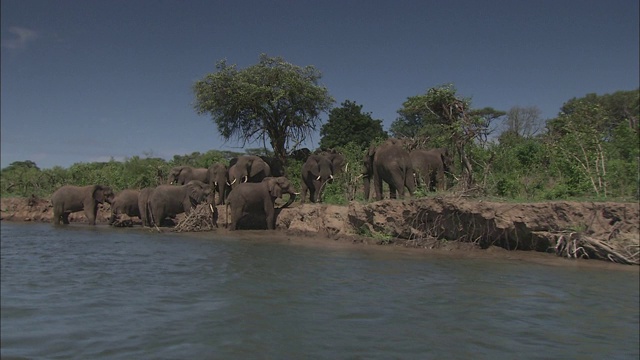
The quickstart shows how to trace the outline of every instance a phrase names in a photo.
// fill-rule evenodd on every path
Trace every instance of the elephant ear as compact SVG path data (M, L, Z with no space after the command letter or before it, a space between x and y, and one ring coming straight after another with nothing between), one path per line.
M372 144L369 148L368 152L367 153L368 156L370 157L374 156L376 149L376 145L374 145Z
M99 185L95 185L93 188L93 191L92 196L94 199L100 203L103 203L105 199L105 192L103 187Z
M186 183L187 188L187 192L190 198L196 202L200 202L204 193L204 187L199 183L195 181L190 181L187 185Z
M268 185L268 189L271 196L274 197L281 198L282 196L282 190L281 186L279 182L276 178L272 178L268 180L267 179Z

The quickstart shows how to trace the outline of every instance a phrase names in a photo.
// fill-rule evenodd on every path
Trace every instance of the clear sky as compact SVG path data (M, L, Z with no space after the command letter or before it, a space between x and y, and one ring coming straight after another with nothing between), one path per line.
M15 161L32 160L42 168L147 155L170 159L174 156L214 149L242 151L237 143L223 141L209 116L198 116L193 109L192 83L215 70L215 63L222 58L242 68L258 63L260 53L279 56L298 66L315 65L323 75L321 82L336 100L335 107L348 99L360 104L388 129L407 97L423 94L430 88L452 82L461 96L472 98L473 108L491 107L506 111L514 106L538 106L544 118L556 117L564 101L591 93L603 94L639 88L639 0L445 0L297 0L277 1L255 0L133 0L1 0L1 167ZM318 133L306 145L314 149L320 140Z

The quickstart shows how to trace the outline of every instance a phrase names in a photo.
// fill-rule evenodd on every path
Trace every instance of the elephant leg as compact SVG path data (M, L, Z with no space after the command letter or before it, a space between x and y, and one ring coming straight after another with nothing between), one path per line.
M375 176L374 179L374 186L376 194L376 200L382 200L383 198L382 187L383 189L383 183L382 179L378 176Z
M409 194L409 197L413 197L416 188L414 176L412 172L407 172L405 179L405 183L404 186L406 187Z
M97 204L95 208L85 207L85 216L87 217L89 225L94 225L96 224L97 206Z
M390 183L388 184L389 188L389 193L390 199L395 199L397 198L397 194L398 188L392 183Z
M61 216L63 224L70 224L69 218L70 212L63 212Z
M270 230L275 230L275 214L274 205L267 202L265 202L264 210L265 212L267 225L267 229Z
M437 187L438 191L443 191L446 189L445 176L444 171L440 171L438 172L437 181Z
M306 200L307 192L308 188L306 184L303 179L301 186L301 204L304 204Z

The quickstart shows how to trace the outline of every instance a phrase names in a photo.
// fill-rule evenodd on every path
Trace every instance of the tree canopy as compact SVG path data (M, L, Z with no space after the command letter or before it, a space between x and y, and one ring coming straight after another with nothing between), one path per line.
M372 139L381 138L385 139L389 136L383 129L382 120L376 120L372 118L371 113L362 113L363 106L349 100L345 100L340 107L335 108L330 111L327 123L323 125L320 131L321 138L320 143L320 148L335 148L343 146L351 142L357 144L360 148L364 149L368 147Z
M239 70L236 65L228 65L225 60L219 61L216 66L217 71L195 82L193 89L196 98L195 107L198 114L209 114L216 125L219 132L225 140L235 139L242 142L243 146L247 143L262 141L265 148L268 140L276 157L286 162L287 149L293 150L316 130L320 122L320 114L329 110L334 101L327 89L319 84L321 73L313 66L300 67L289 63L280 57L271 57L261 53L258 64Z

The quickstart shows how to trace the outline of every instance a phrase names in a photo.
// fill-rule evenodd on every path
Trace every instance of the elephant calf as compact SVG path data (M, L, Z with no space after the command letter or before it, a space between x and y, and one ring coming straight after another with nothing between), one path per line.
M98 205L106 202L110 204L113 202L114 196L113 190L107 186L99 185L79 186L65 185L54 192L51 197L51 201L53 209L53 215L52 222L59 225L61 220L63 224L69 224L69 217L70 213L77 212L84 210L84 212L89 224L96 225L96 220Z
M238 221L246 215L253 214L264 214L266 217L266 224L268 230L275 230L275 198L281 198L284 193L290 194L288 202L281 207L288 207L295 199L298 193L294 191L293 187L290 182L286 177L268 177L259 183L242 183L237 185L230 193L227 199L227 210L231 207L231 220L228 229L237 231Z

